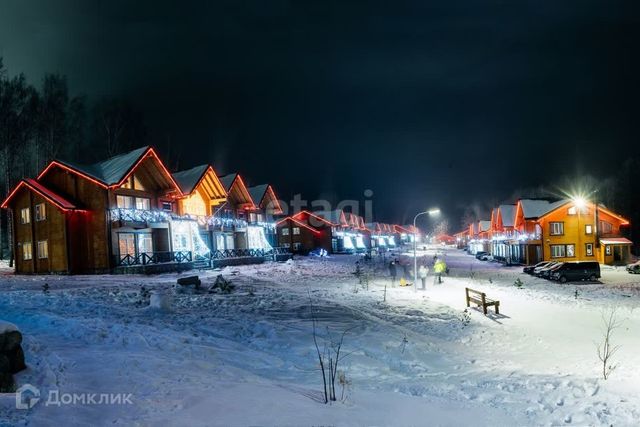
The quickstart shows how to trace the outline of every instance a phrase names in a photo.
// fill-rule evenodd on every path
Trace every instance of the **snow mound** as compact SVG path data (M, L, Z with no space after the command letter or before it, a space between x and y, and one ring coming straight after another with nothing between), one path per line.
M19 332L19 330L17 326L11 323L4 321L0 320L0 334L3 334L8 332L12 332L16 331Z

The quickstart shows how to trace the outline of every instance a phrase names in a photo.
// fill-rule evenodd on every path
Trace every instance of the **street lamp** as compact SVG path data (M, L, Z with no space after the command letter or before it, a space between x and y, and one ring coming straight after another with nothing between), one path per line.
M416 222L418 218L422 215L430 215L428 216L438 215L441 211L437 208L433 209L421 212L415 215L413 222L414 232L414 273L414 292L418 291L417 290L417 283L418 278L417 273L417 231Z

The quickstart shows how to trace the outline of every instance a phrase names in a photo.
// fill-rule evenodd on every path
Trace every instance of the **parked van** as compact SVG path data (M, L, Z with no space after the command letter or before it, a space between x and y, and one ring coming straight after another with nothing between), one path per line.
M570 281L588 280L593 281L600 278L600 266L598 262L567 262L562 265L551 273L551 277L553 280L557 280L563 283Z

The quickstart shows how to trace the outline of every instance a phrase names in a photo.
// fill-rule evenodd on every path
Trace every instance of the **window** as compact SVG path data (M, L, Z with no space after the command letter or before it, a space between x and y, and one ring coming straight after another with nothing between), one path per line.
M281 235L286 236L290 235L289 234L289 228L281 228Z
M28 208L22 208L21 211L21 224L29 224L30 222L30 209Z
M574 206L573 206L568 209L568 215L576 215L577 211L576 207Z
M163 201L162 204L162 210L165 211L171 212L173 210L171 202Z
M293 227L292 232L293 230L293 235L299 235L300 233L300 228L298 227Z
M585 246L586 257L587 256L593 256L593 244L591 243L587 243Z
M146 198L135 198L136 209L143 210L149 210L150 208L150 199Z
M36 221L42 221L46 219L46 213L45 206L44 202L39 204L35 205L35 217Z
M118 233L118 239L119 253L121 257L127 255L135 256L136 252L135 247L135 237L134 233Z
M48 258L48 242L49 241L46 240L42 241L38 241L37 246L37 254L39 259L44 259Z
M606 255L611 255L612 253L612 246L608 245L606 246L605 247L605 251Z
M575 245L573 244L569 244L567 245L566 246L566 256L569 257L575 257Z
M253 222L252 223L256 222L256 214L254 213L250 213L249 216L249 222Z
M141 233L137 235L138 241L138 253L152 253L153 251L153 246L152 237L151 233Z
M612 224L605 221L600 221L600 229L603 234L608 234L612 233L613 228Z
M23 260L31 260L33 256L32 246L32 242L24 242L22 245Z
M565 257L566 252L565 251L565 245L552 245L550 246L551 250L551 256L552 258L556 258Z
M259 222L263 222L263 215L261 214L257 214L257 221Z
M135 206L135 200L133 197L129 196L117 195L116 202L118 208L125 209L133 209Z
M134 175L133 177L133 181L134 189L138 190L145 191L145 187L142 184L138 177Z
M564 223L562 222L550 222L550 235L563 235L564 233Z
M290 248L290 243L282 243L282 247L284 248L288 248L286 249Z
M585 224L585 234L589 235L593 234L593 226L591 224L587 224L586 226Z
M295 251L299 251L301 249L302 245L300 242L295 242L297 243L293 243L293 250Z

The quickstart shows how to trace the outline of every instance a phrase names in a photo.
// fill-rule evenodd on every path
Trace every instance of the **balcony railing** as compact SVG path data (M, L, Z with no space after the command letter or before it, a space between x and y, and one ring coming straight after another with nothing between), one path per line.
M153 264L169 263L173 262L177 263L192 262L192 251L167 251L165 252L146 252L138 254L126 254L117 256L117 265L120 266L148 265Z
M238 258L245 258L249 257L260 258L258 257L267 258L272 258L278 255L285 255L290 254L290 250L288 248L280 247L276 247L271 249L234 249L214 250L203 256L196 256L196 260L216 260Z

